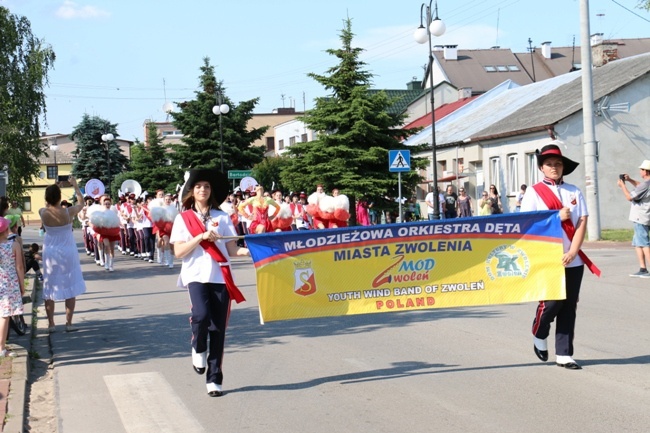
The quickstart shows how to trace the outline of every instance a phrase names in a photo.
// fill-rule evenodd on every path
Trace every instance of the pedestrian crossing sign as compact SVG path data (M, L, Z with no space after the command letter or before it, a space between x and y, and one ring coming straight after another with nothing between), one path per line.
M407 172L411 170L410 163L410 150L389 150L389 172Z

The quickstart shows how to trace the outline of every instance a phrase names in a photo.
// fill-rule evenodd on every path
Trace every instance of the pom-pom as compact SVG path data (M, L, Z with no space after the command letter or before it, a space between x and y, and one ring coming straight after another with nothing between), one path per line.
M120 221L118 216L116 212L110 209L97 209L92 212L89 218L90 223L94 226L96 232L98 228L111 228L120 227Z
M335 209L342 209L348 211L349 211L349 200L347 196L342 194L335 197L334 198L334 205Z

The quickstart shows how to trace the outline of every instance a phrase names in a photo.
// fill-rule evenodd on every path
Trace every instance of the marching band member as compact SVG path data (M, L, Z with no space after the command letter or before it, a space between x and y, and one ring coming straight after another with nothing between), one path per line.
M275 190L272 195L273 199L280 206L280 210L277 213L276 217L272 221L273 229L277 232L287 231L291 231L291 225L293 222L293 218L291 212L291 208L288 203L284 203L282 192L279 190ZM271 210L269 207L269 213Z
M243 212L246 219L251 220L250 228L250 232L258 234L274 231L271 221L280 212L280 206L272 199L268 197L264 197L264 188L260 185L255 186L255 195L239 205L239 210ZM248 204L252 205L253 212L246 213L244 210ZM276 211L273 215L269 216L268 209L271 206L275 207Z
M109 195L105 194L100 199L102 208L94 210L90 215L89 219L98 240L99 247L103 252L104 262L104 266L107 271L113 272L114 255L115 243L120 240L120 220L116 210L112 206L112 201Z
M86 254L90 256L94 253L94 244L92 238L92 236L89 232L89 221L87 212L90 206L92 206L94 202L93 198L89 196L85 196L84 199L85 205L79 213L77 217L81 224L84 243Z
M349 200L347 196L339 193L339 189L335 188L332 190L333 204L334 208L333 217L329 219L328 227L330 228L347 227L347 221L350 217L349 210Z
M154 225L157 228L159 240L157 246L159 262L157 263L173 268L173 256L171 250L169 241L173 223L178 213L176 206L172 203L172 194L166 194L162 205L160 205L159 199L153 200L151 207L151 214Z
M191 301L192 355L193 370L200 375L206 373L206 385L209 397L219 397L223 395L222 385L223 381L222 359L224 352L225 335L232 299L239 303L245 299L235 284L232 276L229 259L230 255L249 256L249 251L245 248L238 248L234 240L224 240L223 237L236 235L235 229L229 216L218 208L227 196L228 181L225 175L215 170L191 170L184 188L183 201L184 211L175 218L170 239L177 257L183 260L178 286L187 287Z
M299 202L299 193L293 193L291 196L291 201L290 205L291 213L293 221L292 226L293 230L305 230L309 229L308 218L304 206ZM301 193L300 195L307 197L304 193Z
M328 196L325 195L322 184L318 184L315 192L310 195L307 200L308 205L306 209L307 213L311 216L313 224L313 228L318 229L322 229L327 228L327 223L323 219L321 215L320 204L321 200Z

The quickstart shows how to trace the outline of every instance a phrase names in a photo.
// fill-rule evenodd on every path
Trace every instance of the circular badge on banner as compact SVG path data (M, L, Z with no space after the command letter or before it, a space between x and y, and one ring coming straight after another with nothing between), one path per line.
M252 177L245 177L241 179L240 184L240 189L243 191L253 191L254 189L258 184L258 182Z
M96 198L104 194L105 190L104 184L98 179L89 179L85 186L85 193L91 197Z

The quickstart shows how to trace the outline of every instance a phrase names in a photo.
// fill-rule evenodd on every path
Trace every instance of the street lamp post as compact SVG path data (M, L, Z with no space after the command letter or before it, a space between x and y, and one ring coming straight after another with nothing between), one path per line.
M50 143L49 147L52 152L53 150L54 159L55 173L54 177L55 181L58 181L58 174L57 153L58 149L57 138L55 137L51 137L50 139Z
M222 117L229 112L230 108L228 104L222 103L222 95L221 91L217 91L217 105L213 106L212 112L219 117L219 123L220 145L220 162L221 172L224 173L223 148L223 142L222 121Z
M111 195L111 167L109 150L110 144L114 139L114 135L111 133L106 133L101 136L101 140L105 143L106 152L107 166L107 173L108 181L107 179L108 192L109 198Z
M431 124L432 146L432 160L433 192L433 219L440 219L440 210L438 190L437 173L436 136L435 135L435 108L433 67L434 61L432 46L432 36L441 36L446 31L446 26L438 16L437 0L430 0L428 7L424 2L421 6L420 19L420 25L414 34L414 39L421 44L428 42L429 50L429 62L428 67L430 83ZM426 20L426 28L422 23ZM432 12L432 4L435 5ZM426 19L423 19L426 13Z

